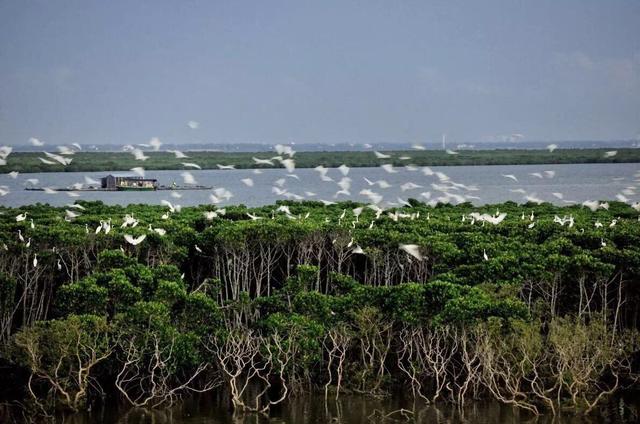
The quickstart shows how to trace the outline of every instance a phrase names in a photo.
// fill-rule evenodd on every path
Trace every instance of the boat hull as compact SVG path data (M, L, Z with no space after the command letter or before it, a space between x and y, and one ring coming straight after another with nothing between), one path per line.
M116 190L119 191L154 191L157 189L154 187L117 187Z

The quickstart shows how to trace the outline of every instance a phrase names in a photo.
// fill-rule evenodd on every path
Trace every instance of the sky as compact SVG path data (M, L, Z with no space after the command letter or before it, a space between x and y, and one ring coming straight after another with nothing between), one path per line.
M0 144L20 144L35 136L46 143L119 144L144 143L154 136L167 143L291 143L435 142L446 132L448 140L464 143L501 140L520 133L524 140L624 140L640 138L640 1L609 0L357 1L233 1L0 0ZM190 128L188 121L198 122L197 128Z

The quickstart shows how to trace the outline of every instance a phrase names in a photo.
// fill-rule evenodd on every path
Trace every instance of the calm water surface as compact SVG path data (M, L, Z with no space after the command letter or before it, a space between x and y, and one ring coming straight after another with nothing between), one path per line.
M326 423L345 424L386 423L449 423L453 424L470 423L486 424L509 423L552 423L562 424L585 423L633 423L638 421L638 404L631 399L618 398L610 402L598 412L589 416L565 415L556 418L546 415L535 417L494 401L481 401L471 402L461 411L455 407L447 404L439 404L432 406L399 401L398 399L373 399L368 397L351 395L341 396L339 401L330 400L326 403L323 395L307 395L292 399L282 405L273 408L269 416L257 414L233 414L225 400L207 397L185 401L182 405L170 409L160 410L97 408L89 413L81 413L65 417L62 421L67 424L270 424L322 424ZM400 411L401 407L409 410L403 415Z
M471 200L476 204L497 203L509 200L521 203L525 201L523 194L511 191L515 189L522 189L540 199L561 205L566 204L551 193L562 193L565 200L580 202L587 200L614 200L617 193L640 183L640 164L572 164L566 165L460 166L456 167L431 167L435 171L443 172L457 183L478 187L476 191L459 190L451 193L468 194L480 198ZM288 176L284 169L267 169L258 174L251 170L196 170L190 171L200 185L216 188L225 188L233 193L233 197L220 204L244 204L248 206L271 204L285 196L273 193L273 188L280 179L284 179L282 189L308 199L341 200L347 199L366 202L367 198L359 193L364 189L369 189L384 196L385 202L395 202L412 197L421 200L426 200L420 193L431 192L432 198L441 195L431 184L440 184L436 176L425 176L421 171L411 171L403 167L396 168L398 173L388 173L379 167L371 168L352 168L348 175L352 182L350 195L334 195L340 189L334 181L326 182L320 180L318 172L311 169L297 169L294 174L300 179ZM63 205L74 201L67 192L51 193L24 190L28 179L39 179L37 186L58 188L67 187L79 182L83 183L85 175L97 180L110 172L93 172L89 173L48 173L20 174L15 180L4 174L0 175L0 186L8 186L11 192L0 198L0 204L8 206L19 206L40 202L55 205ZM78 192L82 200L100 200L109 204L122 204L139 203L158 204L164 199L186 206L210 203L211 190L186 190L177 192L182 198L173 198L170 191L142 192ZM182 186L181 171L147 171L147 177L158 179L161 185L170 185L173 181ZM369 186L364 177L372 181L384 179L392 186L384 189L377 186ZM542 179L529 174L543 171L555 171L555 177ZM336 169L331 169L327 174L337 182L344 176ZM410 181L422 187L402 191L400 185ZM254 181L254 187L249 187L240 180L250 178ZM518 182L505 178L501 174L512 174L518 178ZM633 193L626 195L631 201L638 201L640 197Z

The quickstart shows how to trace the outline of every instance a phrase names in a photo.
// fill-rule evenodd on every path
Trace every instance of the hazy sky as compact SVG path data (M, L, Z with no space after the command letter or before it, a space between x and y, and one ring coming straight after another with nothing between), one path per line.
M640 136L640 0L432 1L231 1L0 0L0 143L23 143L33 136L49 143L142 143L157 135L163 142L350 142L435 141L444 131L453 142L472 142L495 139L505 134L522 133L527 140L628 139ZM192 119L201 125L196 130L186 126Z

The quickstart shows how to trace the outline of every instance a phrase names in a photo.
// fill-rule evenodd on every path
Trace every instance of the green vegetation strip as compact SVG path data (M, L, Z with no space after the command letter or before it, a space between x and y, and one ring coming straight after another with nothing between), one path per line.
M377 159L373 152L299 152L295 154L294 159L298 168L311 168L321 165L327 167L335 167L345 164L351 167L373 167L388 163L398 166L410 164L418 166L434 166L536 164L605 163L621 163L640 162L640 149L620 149L614 157L605 157L606 149L560 149L553 152L545 150L461 150L457 155L450 155L443 151L391 151L383 153L393 155L388 159ZM133 154L122 152L81 152L69 157L74 159L68 166L44 164L37 158L46 156L40 153L15 152L9 156L3 170L23 172L65 172L122 171L141 166L149 170L164 170L183 169L183 162L196 163L204 169L218 169L217 165L235 165L237 169L250 168L269 168L269 165L256 165L252 157L267 159L277 154L268 152L250 153L186 152L188 158L177 159L173 153L163 152L144 152L150 158L144 161L134 159ZM275 160L275 167L282 166ZM410 158L403 160L403 155Z
M412 206L395 210L393 218L356 203L335 204L280 202L290 209L290 216L274 211L278 205L257 208L200 206L170 213L167 207L147 205L109 206L99 202L81 202L74 220L70 209L36 205L16 209L0 207L0 354L4 372L3 389L31 400L35 411L84 410L108 394L132 406L163 407L194 391L226 392L230 407L240 411L265 411L295 393L318 390L332 400L348 392L382 397L400 389L406 396L462 404L477 398L497 399L533 414L590 411L618 389L636 381L640 317L640 228L637 211L617 201L595 212L579 207L508 203L477 208L470 204L430 206L411 200ZM471 213L508 214L500 224L473 222ZM147 237L135 246L125 241L125 235ZM567 218L562 226L555 217ZM417 250L421 258L408 254Z

